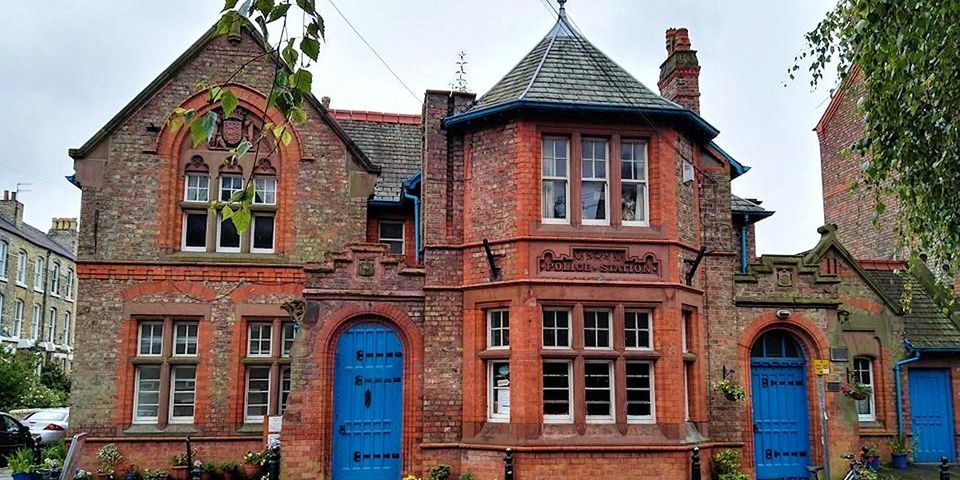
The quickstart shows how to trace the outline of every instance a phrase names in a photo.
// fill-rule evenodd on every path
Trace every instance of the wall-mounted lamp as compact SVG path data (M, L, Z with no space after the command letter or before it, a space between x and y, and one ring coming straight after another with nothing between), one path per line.
M786 309L781 309L776 312L776 315L778 319L782 320L786 320L790 317L791 313L791 311Z

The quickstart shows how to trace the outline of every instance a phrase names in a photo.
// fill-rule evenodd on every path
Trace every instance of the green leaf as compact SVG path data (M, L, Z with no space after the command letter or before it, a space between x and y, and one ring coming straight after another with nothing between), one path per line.
M290 7L290 3L286 3L275 6L270 12L270 14L267 20L267 24L277 20L287 14Z
M234 154L235 158L239 159L246 155L252 147L251 142L245 140L241 144L236 147Z
M182 127L184 123L183 116L172 116L168 122L170 130L175 133L179 131Z
M235 213L233 209L228 205L226 205L222 208L221 213L221 219L223 220L227 220L233 217Z
M224 6L221 12L233 9L237 4L239 0L225 0L224 2Z
M316 39L308 37L304 37L301 41L300 47L303 53L313 60L317 61L319 53L320 43Z
M306 112L303 108L299 107L294 107L290 113L290 119L295 123L299 125L306 123L308 117Z
M211 87L209 92L210 98L212 102L216 102L220 100L223 94L223 90L222 87L216 86Z
M273 9L275 5L275 0L254 0L254 7L261 12L264 16L268 16Z
M284 61L291 70L295 69L296 65L299 55L294 46L294 40L290 39L285 47L282 51L281 56Z
M221 102L223 110L224 117L229 117L233 114L239 103L237 97L232 91L228 90L224 90L222 95Z
M306 95L311 94L312 77L312 73L307 70L300 68L290 78L291 87L292 87Z
M312 16L316 15L315 0L296 0L297 5L308 14Z
M249 228L251 223L252 217L249 207L241 206L230 219L232 221L238 233L241 234L245 233Z
M203 123L202 118L196 118L189 122L189 125L192 143L193 147L196 148L205 141L207 137L204 131L202 123Z
M281 141L284 146L288 146L292 141L293 137L292 134L289 129L284 129L281 136Z

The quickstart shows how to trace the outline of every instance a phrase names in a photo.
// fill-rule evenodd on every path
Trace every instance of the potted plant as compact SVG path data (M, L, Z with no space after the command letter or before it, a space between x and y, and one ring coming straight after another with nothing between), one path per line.
M865 462L870 469L875 470L879 470L880 467L879 452L875 445L871 445L864 447L864 458Z
M170 457L170 462L172 469L170 476L173 480L188 480L189 476L189 472L186 452L184 452L175 454Z
M716 382L715 385L716 390L723 394L726 400L740 402L745 400L745 390L733 379L725 378Z
M97 474L98 478L105 480L113 480L116 472L116 466L122 461L122 455L116 445L111 443L105 445L98 450L97 457L100 464Z
M870 387L855 381L854 383L842 385L840 388L841 393L857 401L861 401L868 398L872 390Z
M243 465L242 469L245 476L251 479L258 479L263 475L268 458L268 450L262 450L257 452L247 452L243 457Z
M66 442L62 439L43 448L42 452L42 456L45 468L48 468L50 472L50 478L57 479L61 476L63 466L67 453Z
M428 480L449 480L453 468L449 465L441 464L430 468L428 471Z
M216 465L212 462L196 462L196 466L201 472L200 476L201 480L213 480L215 475L216 470Z
M123 480L140 480L140 475L135 465L129 464L124 468Z
M75 473L74 475L74 479L77 480L89 480L92 478L92 474L88 471L82 469L78 469Z
M907 446L905 435L899 435L890 442L892 457L892 464L895 469L906 469L908 465L907 458L910 452Z
M223 480L235 480L238 466L235 462L230 461L226 461L219 464L218 469L220 475Z
M713 471L718 480L749 480L749 476L741 471L741 459L739 451L728 449L716 453L712 458Z
M168 476L166 472L162 470L157 470L148 468L143 470L142 480L167 480Z
M33 480L36 467L34 463L33 453L31 449L25 448L21 448L12 455L7 457L8 467L11 472L13 480Z
M42 480L48 480L46 479L54 480L59 479L62 467L61 461L55 458L43 458L42 463L37 468L35 472L35 478Z

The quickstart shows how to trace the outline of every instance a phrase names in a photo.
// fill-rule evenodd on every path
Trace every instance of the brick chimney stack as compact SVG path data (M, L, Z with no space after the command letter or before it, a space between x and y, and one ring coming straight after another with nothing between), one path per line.
M699 114L700 110L700 103L699 76L700 68L695 49L692 50L687 28L671 28L666 31L666 43L667 57L661 66L660 78L658 85L662 96Z
M76 253L78 244L78 239L77 218L52 218L52 226L48 233L48 237L69 248L72 252Z
M23 221L23 215L24 205L17 200L17 192L11 192L5 189L3 193L3 198L0 202L0 217L14 224L18 227L22 225Z

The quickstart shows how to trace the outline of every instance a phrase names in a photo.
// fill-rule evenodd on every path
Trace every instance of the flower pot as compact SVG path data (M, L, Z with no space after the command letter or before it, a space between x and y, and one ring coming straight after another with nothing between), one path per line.
M226 471L222 471L220 474L222 480L233 480L237 477L236 476L235 472L232 470L228 470Z
M12 479L15 480L33 480L34 478L34 474L32 473L16 473L12 474Z
M869 468L873 470L879 470L880 466L880 459L879 455L872 455L868 457L867 462Z
M908 465L907 457L907 453L899 454L894 453L892 456L892 464L895 469L906 469Z
M731 392L724 392L724 397L729 401L736 401L738 400L737 395Z
M243 464L242 468L244 476L249 479L258 479L262 476L264 471L264 467L260 465L248 464Z
M200 480L214 480L214 474L211 472L202 472L200 476Z
M113 477L114 478L112 474L96 473L93 477L97 480L113 480Z
M171 479L176 480L189 480L189 472L187 466L173 466L170 475Z
M853 399L857 401L862 401L867 399L869 394L857 392L851 392L846 394L848 397Z

